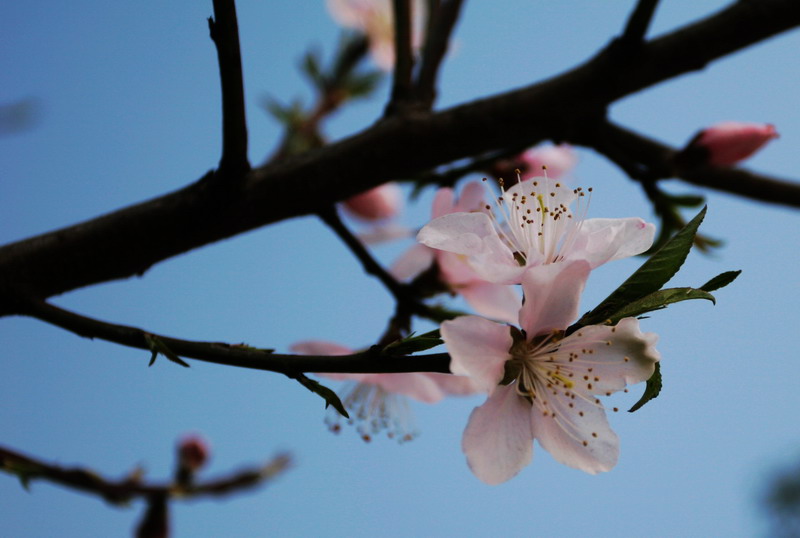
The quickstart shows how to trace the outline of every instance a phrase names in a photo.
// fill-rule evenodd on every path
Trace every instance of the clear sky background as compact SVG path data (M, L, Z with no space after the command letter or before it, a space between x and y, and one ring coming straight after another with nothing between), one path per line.
M403 446L382 437L366 445L351 428L336 436L325 429L322 401L285 376L193 362L188 371L162 359L148 369L149 353L82 338L31 319L0 319L0 443L48 460L89 466L114 478L141 464L154 480L172 472L174 440L184 432L201 431L214 446L209 475L264 460L282 449L294 453L296 466L265 489L217 501L173 503L174 536L688 536L754 536L766 532L758 501L773 472L800 456L798 324L798 213L709 191L709 212L701 232L727 241L713 256L694 252L672 284L697 286L724 270L743 269L739 281L717 293L718 305L698 301L676 305L643 322L645 330L659 333L664 387L661 396L638 412L613 414L610 421L622 440L619 464L610 472L594 477L558 464L537 446L532 464L506 485L487 487L469 472L459 447L469 413L483 398L451 399L435 406L412 405L421 436ZM36 115L32 128L0 139L0 241L8 242L68 225L184 186L217 165L220 146L219 84L215 51L206 25L212 2L30 1L7 4L0 22L0 103L34 99ZM286 352L293 342L314 337L357 347L376 341L393 309L389 295L362 270L338 239L314 218L301 218L257 230L156 265L141 278L95 286L54 298L55 303L88 315L183 338L247 343ZM797 148L800 142L799 32L778 37L615 104L610 114L615 121L677 146L683 144L700 128L724 120L773 122L782 135L746 165L777 176L800 178ZM440 108L552 76L581 62L620 31L634 1L468 1L456 32L457 44L442 73ZM329 53L340 32L320 1L276 2L243 0L238 3L252 163L260 163L279 140L279 126L259 108L264 95L283 100L312 96L296 67L303 52L314 45ZM0 536L128 536L143 507L112 508L97 499L37 481L26 492L12 476L0 475ZM640 190L612 165L588 150L581 150L574 184L594 188L591 217L653 216ZM650 35L660 34L719 9L726 1L663 0ZM339 113L326 129L334 139L366 127L380 115L388 91L385 83L373 99ZM640 259L607 264L591 275L581 308L591 308L635 269ZM430 191L401 220L417 227L428 217ZM377 249L377 256L388 265L408 244ZM612 400L627 409L643 387ZM695 193L697 188L672 181L672 192Z

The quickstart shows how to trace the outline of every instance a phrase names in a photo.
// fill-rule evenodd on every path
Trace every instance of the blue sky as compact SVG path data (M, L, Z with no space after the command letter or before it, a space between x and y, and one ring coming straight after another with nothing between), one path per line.
M611 472L594 477L558 464L537 445L532 464L507 484L490 488L471 476L459 447L464 424L481 397L448 400L436 406L412 405L421 436L403 446L383 438L365 445L351 429L334 436L325 427L322 401L282 375L194 363L189 371L162 360L147 369L148 353L85 339L27 318L0 319L4 373L0 378L0 443L64 464L86 464L109 476L121 476L139 464L155 479L170 475L174 440L186 431L201 431L213 445L212 475L289 450L297 465L268 488L228 499L173 504L175 536L486 536L506 535L578 536L754 536L765 531L757 502L771 472L800 455L798 366L795 341L797 317L798 216L795 211L751 202L729 195L708 192L709 213L701 231L727 242L711 256L693 252L673 284L697 286L724 270L743 269L739 281L717 293L717 306L702 301L675 305L643 322L644 330L658 332L665 387L660 397L635 414L617 413L610 419L621 440L620 463ZM217 165L220 145L219 85L215 53L206 24L211 2L33 2L8 5L0 24L1 103L33 98L37 113L31 129L0 139L0 241L8 242L64 226L179 188ZM286 351L293 342L314 337L357 347L376 340L393 308L389 295L362 270L333 234L314 218L302 218L248 233L158 264L140 278L100 285L55 298L54 303L93 316L183 338L239 342ZM795 31L614 104L610 112L614 121L678 146L700 128L724 120L773 122L782 136L745 165L776 176L798 177L796 146L800 140L799 73L795 65L800 35ZM457 44L443 71L439 106L445 107L553 75L582 61L620 30L633 2L571 1L543 3L468 1L456 33ZM266 94L285 101L310 94L295 65L310 45L329 52L340 33L320 2L243 2L238 2L252 162L259 164L279 140L280 129L259 107ZM8 537L127 535L143 507L110 508L96 499L36 481L26 493L12 477L0 476L0 534ZM589 214L595 217L639 216L653 218L641 191L609 162L582 149L574 183L595 189ZM325 129L332 139L366 128L381 113L387 91L385 83L374 98L340 112ZM659 6L651 35L662 33L721 7L726 2L673 0ZM623 260L593 272L581 308L592 308L636 268L640 260ZM428 215L429 192L403 216L403 223L418 227ZM388 265L408 244L379 248L375 254ZM638 398L638 387L614 400L625 408ZM666 183L671 192L699 192L677 181Z

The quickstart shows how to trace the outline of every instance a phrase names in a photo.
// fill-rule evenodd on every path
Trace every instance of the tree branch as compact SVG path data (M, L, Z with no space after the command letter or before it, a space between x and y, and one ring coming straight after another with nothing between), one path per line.
M678 150L612 123L607 121L599 126L590 139L578 138L574 142L592 147L620 166L629 176L640 181L651 182L662 179L675 177L693 184L743 196L749 199L800 208L800 182L784 180L754 173L740 168L705 166L688 169L682 169L675 165L674 158Z
M392 0L394 23L395 66L393 72L393 85L390 100L387 106L385 115L388 116L402 112L410 103L412 86L413 54L412 47L411 8L411 0Z
M430 109L436 98L436 81L440 65L447 50L451 35L460 12L463 0L444 0L436 2L428 2L431 6L436 5L436 11L430 10L429 15L429 22L420 70L417 79L415 92L417 100L424 109Z
M444 353L414 356L391 356L382 354L380 350L369 350L351 355L333 356L295 355L274 354L272 350L255 348L242 344L230 344L218 342L203 342L183 340L157 334L134 327L110 323L77 314L45 302L32 301L25 305L23 314L62 328L86 338L97 338L125 346L152 351L151 341L160 341L172 353L181 357L229 366L283 373L289 375L302 372L381 373L417 372L421 371L449 373L449 355Z
M235 4L234 0L213 0L215 18L208 18L210 36L217 50L220 72L222 100L223 135L223 145L219 168L236 172L243 172L250 169L247 153L248 139L246 122L242 66Z
M625 28L619 40L624 46L637 46L642 44L653 16L659 0L638 0L637 5L628 20Z
M409 287L399 282L376 261L358 238L354 236L341 220L334 206L320 213L321 219L335 232L361 263L365 272L376 277L393 296L398 306L399 313L415 314L436 321L443 321L442 316L437 314L435 310L426 305L413 296Z
M14 296L23 293L40 299L91 284L143 273L151 265L192 249L267 224L297 216L315 213L338 201L390 180L407 178L461 158L535 143L545 138L558 138L589 118L594 119L611 102L662 81L702 67L713 60L800 24L800 5L794 0L761 0L757 2L738 2L714 15L643 45L639 54L623 59L603 51L586 63L562 75L528 87L438 112L388 118L363 132L332 145L253 170L242 177L242 189L222 196L208 184L212 174L178 191L73 226L0 247L0 315L16 312ZM721 187L723 180L706 175L705 184ZM686 180L701 182L695 174L686 174Z
M136 498L148 498L159 495L168 498L196 498L222 495L264 484L287 469L292 464L288 454L281 454L268 461L262 466L237 472L228 477L211 480L189 486L184 486L177 484L152 484L144 483L134 475L121 480L115 481L104 478L94 471L78 467L69 468L41 461L0 446L0 469L19 476L24 484L33 479L40 479L98 496L113 504L125 503Z

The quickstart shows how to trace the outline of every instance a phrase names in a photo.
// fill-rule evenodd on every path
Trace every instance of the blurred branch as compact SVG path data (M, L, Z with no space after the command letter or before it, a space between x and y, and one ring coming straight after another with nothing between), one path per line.
M259 467L251 468L233 473L229 476L207 481L190 486L171 484L144 483L136 472L121 480L110 480L91 470L79 467L65 467L41 461L0 446L0 469L19 477L25 487L32 480L43 480L98 496L112 504L126 503L136 498L149 498L160 496L166 499L173 498L195 498L225 495L264 484L284 471L290 466L291 460L288 454L278 455Z
M431 107L437 96L436 81L440 65L446 53L452 32L460 12L463 0L436 0L429 2L429 21L421 64L416 84L416 97L422 107L427 110Z
M630 16L623 32L619 39L620 43L624 46L638 46L642 44L653 16L659 0L638 0L636 7Z
M402 113L411 100L413 60L412 42L411 11L412 7L411 0L392 0L394 23L394 39L395 61L393 73L393 83L390 101L387 106L385 115L390 116L398 113Z
M15 297L21 293L40 299L91 284L141 274L154 264L187 251L273 222L321 211L333 203L393 179L407 178L463 158L530 144L578 129L589 118L593 120L612 102L675 76L702 68L710 62L800 24L800 10L795 0L763 0L756 2L736 2L716 14L643 44L638 54L628 56L609 53L607 48L579 67L541 83L435 113L423 113L385 119L361 133L331 145L252 170L241 178L243 188L222 200L210 183L213 173L180 190L86 222L0 247L0 315L18 312ZM795 196L797 189L789 183L753 181L753 176L741 171L706 170L681 173L682 179L763 200L764 189Z
M380 349L371 349L364 352L339 356L293 355L274 354L271 349L261 349L242 344L230 344L218 342L201 342L177 339L150 332L134 327L110 323L80 315L44 302L34 302L26 303L24 314L90 339L97 338L118 344L154 352L151 342L158 341L172 354L181 357L230 366L283 373L288 375L303 372L372 373L411 372L423 371L449 373L449 355L444 353L416 356L395 356L382 354Z
M250 169L247 153L248 139L245 110L242 66L235 4L234 0L213 0L215 18L208 17L210 36L217 49L221 83L223 130L223 147L219 167L225 171L244 172Z
M285 131L281 142L266 162L274 163L291 156L323 146L326 140L321 132L322 122L342 105L347 99L351 98L354 73L358 64L368 51L368 40L363 36L348 37L343 36L333 64L327 73L315 72L320 69L317 57L311 52L306 57L304 69L309 76L308 62L313 62L314 77L312 81L316 94L316 101L309 111L300 113L296 122L285 122ZM359 82L371 81L372 73L360 75ZM266 106L269 110L269 101Z

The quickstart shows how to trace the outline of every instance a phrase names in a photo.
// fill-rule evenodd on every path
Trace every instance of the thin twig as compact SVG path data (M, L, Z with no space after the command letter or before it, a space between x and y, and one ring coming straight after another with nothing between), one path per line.
M435 2L430 2L431 8L436 4L437 10L429 12L430 23L428 26L422 60L415 88L416 100L426 110L431 108L437 96L436 83L440 65L447 51L451 35L460 12L463 0L442 0Z
M625 28L619 40L624 46L637 46L643 43L646 34L659 1L660 0L638 0L636 7L629 17Z
M234 344L183 340L161 335L134 327L110 323L80 315L42 301L29 301L24 308L24 314L88 338L97 338L130 347L153 351L147 340L158 339L170 351L180 357L229 366L289 374L301 372L374 373L411 372L425 371L449 373L449 356L445 353L409 356L384 356L371 351L339 356L290 355L273 353L268 349L253 348L244 344Z
M411 0L392 0L394 20L394 28L395 62L393 73L393 83L390 101L387 106L385 115L388 116L402 112L409 103L411 98L412 85L413 53L412 49Z
M242 67L236 11L234 0L213 0L215 18L208 18L210 36L217 49L220 74L222 99L223 145L219 168L224 171L243 172L250 169L247 153L248 149L248 138L246 122Z
M292 464L289 454L281 454L268 461L262 466L239 471L228 476L200 482L190 486L184 486L174 483L145 483L134 472L130 477L117 481L104 478L97 472L81 467L66 467L45 462L4 447L0 447L0 469L18 476L26 485L29 481L40 479L98 496L113 504L125 503L136 498L149 498L155 495L167 498L180 498L184 499L225 495L264 484L284 471Z
M343 223L335 207L331 207L327 210L320 212L320 218L329 226L351 251L361 263L366 272L376 277L392 295L397 303L399 313L405 312L418 315L436 321L443 320L437 311L429 307L413 296L410 288L404 284L399 282L376 261L362 243Z
M639 172L631 177L640 180L654 181L669 178L678 178L691 183L721 191L744 196L750 199L793 207L800 207L800 183L757 174L740 168L705 166L688 169L682 169L675 164L676 149L610 122L599 125L595 136L591 139L576 140L574 142L590 146L605 154L618 164L626 160L630 163L638 163ZM630 165L621 165L627 173L631 174Z

